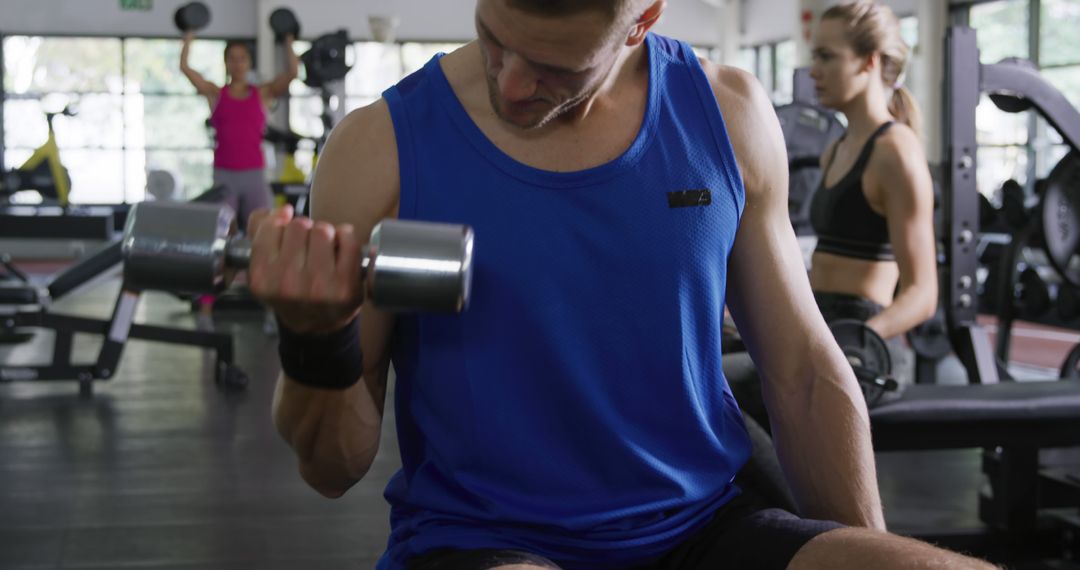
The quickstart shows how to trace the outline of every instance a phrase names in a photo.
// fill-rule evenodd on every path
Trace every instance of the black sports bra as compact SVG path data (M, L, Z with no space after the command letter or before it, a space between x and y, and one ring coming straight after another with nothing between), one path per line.
M873 210L867 201L862 186L862 179L876 139L893 125L891 121L882 125L871 135L848 173L832 187L826 187L825 182L838 146L843 137L835 145L823 171L821 184L812 199L810 214L811 224L818 238L815 251L862 259L888 261L895 259L889 237L886 218Z

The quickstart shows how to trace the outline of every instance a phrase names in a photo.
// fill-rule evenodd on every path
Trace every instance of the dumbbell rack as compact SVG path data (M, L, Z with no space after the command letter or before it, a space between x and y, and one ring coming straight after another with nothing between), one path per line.
M130 338L205 348L215 351L215 383L226 389L244 388L248 377L234 365L233 339L229 334L133 323L141 293L122 287L113 306L111 318L107 320L54 313L39 305L16 308L12 313L0 314L0 333L38 329L52 330L55 334L52 357L48 364L27 366L11 366L0 364L0 382L78 381L80 394L86 398L93 394L93 382L111 379L117 370L124 346ZM116 243L62 274L48 286L50 295L55 300L121 261L121 245ZM102 336L104 340L94 363L73 363L73 337L78 333Z

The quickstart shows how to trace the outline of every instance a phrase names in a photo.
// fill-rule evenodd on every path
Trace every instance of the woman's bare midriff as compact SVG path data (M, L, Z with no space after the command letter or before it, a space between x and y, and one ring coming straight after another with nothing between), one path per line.
M825 253L815 252L812 258L809 276L812 289L816 292L841 293L864 297L886 308L891 304L899 277L899 268L894 261L878 261L858 259Z

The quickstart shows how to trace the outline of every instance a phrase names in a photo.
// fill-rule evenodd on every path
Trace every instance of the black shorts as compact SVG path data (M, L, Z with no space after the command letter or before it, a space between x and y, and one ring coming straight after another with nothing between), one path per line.
M784 570L800 548L817 535L844 526L835 522L803 519L785 510L765 507L749 494L744 493L719 509L712 520L702 529L654 563L636 567L635 570L720 570L724 569L755 570ZM487 550L443 550L427 553L410 561L408 570L485 570L502 565L517 564L531 564L542 568L561 569L558 564L541 556L522 551L485 549Z

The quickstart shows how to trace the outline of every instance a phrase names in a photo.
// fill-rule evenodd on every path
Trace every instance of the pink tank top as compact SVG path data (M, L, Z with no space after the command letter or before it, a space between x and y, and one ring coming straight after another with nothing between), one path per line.
M261 144L266 122L266 111L261 100L258 88L252 84L247 98L239 99L230 96L228 86L223 88L210 119L211 126L215 129L217 142L214 159L214 167L234 170L262 169L265 165Z

